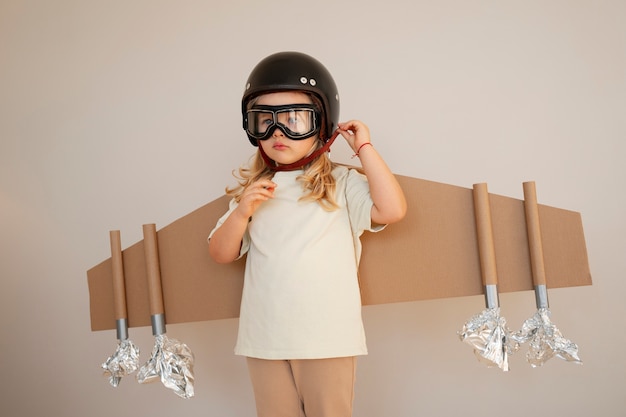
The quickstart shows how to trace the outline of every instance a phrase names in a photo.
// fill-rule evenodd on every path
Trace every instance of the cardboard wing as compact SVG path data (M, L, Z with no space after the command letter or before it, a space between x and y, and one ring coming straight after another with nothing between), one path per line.
M365 233L362 237L363 249L360 267L360 281L363 305L367 305L475 295L483 294L474 216L472 189L397 175L408 202L408 215L400 222L390 225L381 233ZM243 281L244 259L226 265L213 262L208 254L207 236L227 209L229 197L223 196L158 230L159 253L165 311L168 324L238 317ZM591 277L580 213L539 204L545 267L549 288L591 285ZM498 292L533 290L524 207L523 200L490 194L494 241L499 277ZM129 327L149 326L151 322L142 240L122 251L126 283ZM93 331L115 329L111 258L87 270L90 301L91 327Z

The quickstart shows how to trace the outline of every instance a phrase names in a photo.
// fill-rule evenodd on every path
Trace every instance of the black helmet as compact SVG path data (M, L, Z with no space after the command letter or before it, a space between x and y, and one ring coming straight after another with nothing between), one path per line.
M308 55L297 52L279 52L265 58L257 64L248 77L242 99L243 128L247 129L247 107L250 100L261 94L283 91L298 90L312 93L320 99L323 105L322 112L323 117L322 129L326 134L325 141L330 136L337 126L339 115L339 97L336 85L329 71L316 59ZM253 146L258 146L257 140L247 135Z

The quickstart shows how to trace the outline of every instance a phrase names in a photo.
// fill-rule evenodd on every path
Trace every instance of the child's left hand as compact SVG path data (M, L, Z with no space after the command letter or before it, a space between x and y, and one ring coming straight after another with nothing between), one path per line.
M342 123L338 123L338 129L339 133L345 138L352 150L356 153L361 146L366 143L370 143L370 137L369 128L365 124L360 121L356 120L352 120Z

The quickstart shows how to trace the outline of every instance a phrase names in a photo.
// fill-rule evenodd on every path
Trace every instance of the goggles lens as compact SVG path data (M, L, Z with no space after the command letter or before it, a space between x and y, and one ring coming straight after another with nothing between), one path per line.
M280 128L283 133L290 139L297 140L305 139L315 134L319 129L317 121L319 118L318 113L313 105L306 104L296 104L298 105L275 106L269 106L257 105L247 111L247 122L246 131L252 137L259 140L267 140L273 133L275 128Z

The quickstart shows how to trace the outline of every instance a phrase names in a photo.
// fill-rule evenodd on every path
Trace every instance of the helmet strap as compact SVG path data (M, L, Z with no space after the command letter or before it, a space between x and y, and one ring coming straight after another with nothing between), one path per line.
M330 152L330 147L338 135L339 131L336 131L326 142L323 146L318 149L307 156L293 163L284 165L279 165L267 155L260 144L258 147L260 153L263 159L270 170L275 172L282 171L292 171L300 168L308 164L321 155L326 152Z

